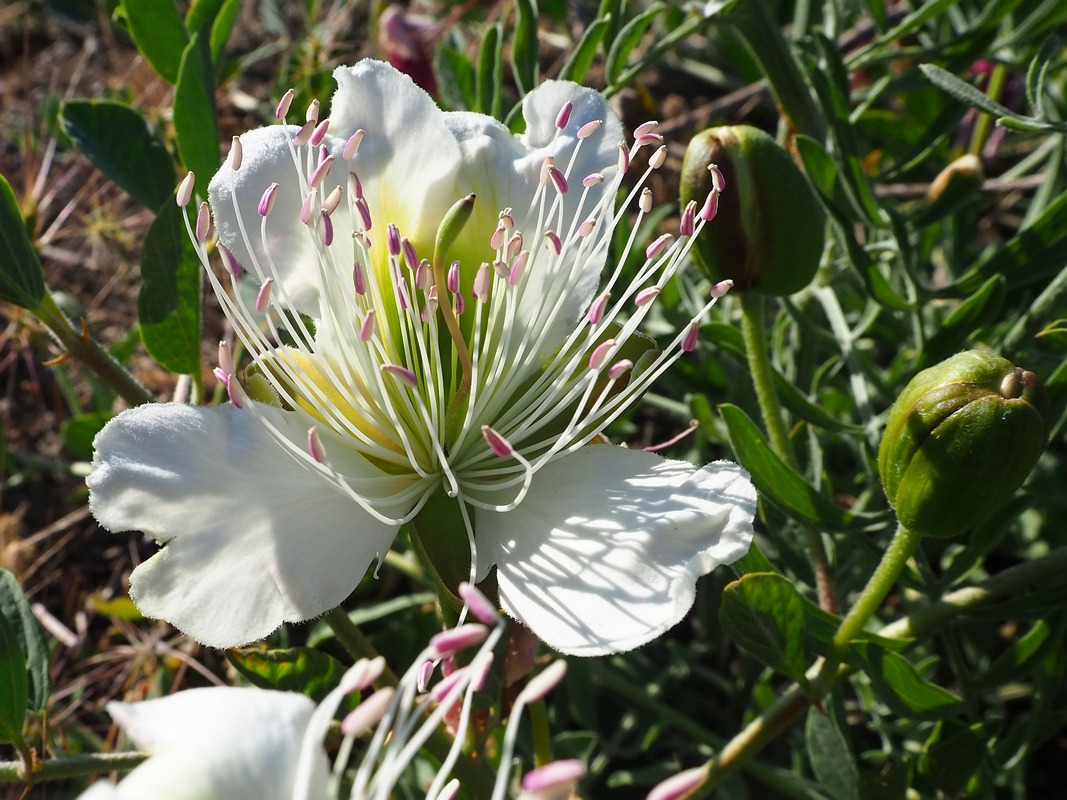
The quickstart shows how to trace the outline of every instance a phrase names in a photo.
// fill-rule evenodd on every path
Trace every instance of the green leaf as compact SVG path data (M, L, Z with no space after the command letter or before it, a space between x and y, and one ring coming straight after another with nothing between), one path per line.
M0 174L0 299L28 309L37 307L44 295L45 289L43 269L30 240L21 210L12 188L4 176Z
M964 301L940 324L936 333L929 338L913 369L920 370L957 352L966 344L970 343L976 332L984 325L999 321L999 316L1006 294L1006 281L1002 275L993 275L974 293Z
M184 212L172 200L163 205L149 229L142 249L141 268L143 283L138 300L141 337L150 355L165 368L179 374L192 374L200 369L200 296L201 266L195 249L187 233L183 219Z
M28 677L29 692L28 699L30 711L43 710L51 691L51 681L49 668L50 658L47 642L39 624L15 576L7 570L0 569L0 614L11 626L19 646L25 657L23 667Z
M222 59L240 8L240 0L226 0L212 24L210 32L210 45L211 61L215 68L214 72L217 81L221 80L219 65Z
M23 743L22 733L28 708L28 680L26 668L26 655L20 646L14 627L4 616L0 616L0 743Z
M856 760L845 734L835 718L815 707L811 707L808 712L805 728L805 744L814 774L824 791L834 800L860 800L860 777Z
M502 26L498 23L486 29L479 53L477 73L477 94L475 111L500 119L502 103L503 66L501 57L502 37Z
M201 197L206 197L208 182L220 166L219 139L214 100L214 80L211 64L200 34L195 34L184 52L174 97L174 124L179 154L183 165L196 174L196 189Z
M539 14L536 0L515 0L517 19L513 35L511 56L514 80L521 96L528 94L537 84L539 51L538 38L538 26Z
M738 460L751 474L753 482L762 496L780 508L788 515L802 522L812 523L836 530L845 530L856 526L857 516L837 506L817 491L800 475L777 456L757 426L742 409L731 404L719 405L719 411L727 426L730 440Z
M939 66L932 64L920 64L919 68L929 80L955 99L970 107L975 107L997 117L1011 117L1018 116L1008 108L998 103L973 85L957 77Z
M184 50L188 42L187 32L173 0L124 0L123 5L130 35L138 49L160 76L170 84L177 82Z
M1029 226L1021 230L1007 242L991 250L969 267L963 276L957 281L956 286L962 292L973 293L993 275L1002 274L1008 279L1008 290L1032 283L1045 281L1051 276L1059 273L1067 261L1067 191L1057 197Z
M804 651L804 623L805 617L803 599L792 585L782 576L775 573L756 573L746 575L726 586L721 601L719 616L723 629L739 645L768 666L788 676L803 686L808 684L805 674L808 661Z
M92 459L93 451L93 441L95 437L107 422L115 416L110 412L87 412L75 416L64 421L62 425L62 437L64 446L77 460L88 461Z
M447 44L443 44L434 51L434 69L437 77L442 99L448 107L458 110L473 110L477 102L477 97L475 67L464 53Z
M656 18L666 9L666 5L662 3L655 3L645 11L627 22L612 43L606 60L605 69L608 87L615 84L625 68L631 53L638 44Z
M109 178L125 190L134 201L154 211L173 193L177 180L172 160L163 143L139 112L124 104L107 101L74 100L62 103L58 120L63 130L83 153Z
M1061 46L1060 38L1053 32L1045 39L1028 68L1026 79L1026 89L1027 101L1031 111L1043 117L1048 116L1045 104L1045 83L1048 71L1053 59L1059 51Z
M231 664L253 684L262 688L299 692L320 703L331 690L337 686L346 668L337 660L328 654L312 648L302 647L268 650L260 648L251 647L228 650L226 654Z
M863 671L870 677L872 686L879 699L887 705L894 714L905 718L917 720L935 720L958 715L963 709L963 703L957 695L923 678L912 664L903 656L870 642L854 641L853 654L859 662Z
M794 139L797 150L803 162L805 171L815 188L823 195L829 198L834 196L838 177L838 167L836 162L817 140L805 134L797 134Z
M1055 635L1053 627L1045 620L1039 618L1029 631L1009 648L998 656L996 660L977 677L976 688L993 688L1021 678L1031 671L1044 657L1048 652L1062 647L1063 639L1062 632Z
M604 39L610 21L610 17L596 19L586 30L581 39L569 55L559 75L560 80L568 80L580 83L583 82L596 54L598 47Z
M924 796L964 797L969 782L979 771L987 755L987 743L992 738L982 724L969 725L959 720L943 720L936 725L919 759L915 787Z

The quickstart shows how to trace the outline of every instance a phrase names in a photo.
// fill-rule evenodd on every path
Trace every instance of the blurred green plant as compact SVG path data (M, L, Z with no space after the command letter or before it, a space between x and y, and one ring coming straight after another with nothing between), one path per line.
M1058 523L1067 513L1064 423L1067 417L1067 190L1065 167L1064 3L960 0L919 3L673 3L612 0L570 6L586 16L575 23L560 3L521 1L436 9L451 21L427 41L443 103L519 124L521 97L547 77L589 82L617 99L629 126L657 117L671 146L661 204L633 236L647 243L679 209L671 200L683 145L707 126L751 124L776 148L771 167L753 150L771 198L811 240L802 279L757 300L727 296L701 331L700 345L651 392L641 413L615 426L616 437L651 446L696 419L693 435L672 444L674 455L701 461L730 452L750 471L761 495L761 538L731 579L717 572L702 582L694 613L670 635L631 654L571 662L566 683L542 709L537 749L588 763L582 796L636 798L682 767L708 766L700 796L809 798L1042 797L1061 791L1056 740L1067 725L1067 536ZM133 199L157 215L140 254L143 283L138 324L147 350L166 370L201 378L200 279L172 193L177 174L194 168L202 183L219 164L218 106L252 85L254 116L270 116L266 95L294 85L298 104L329 96L329 66L353 59L353 3L305 3L293 12L303 25L294 36L278 3L265 3L260 13L273 39L238 57L228 44L239 8L236 0L191 3L184 17L170 3L124 0L114 17L173 93L173 115L114 101L72 99L63 104L60 121L70 141ZM1000 437L993 451L1025 449L1035 468L987 491L926 475L923 482L967 507L965 540L921 540L908 508L922 500L889 477L883 495L877 453L882 433L913 406L907 379L963 350L996 351L1040 375L1049 399L1046 427ZM362 584L335 625L284 629L261 651L234 654L242 672L263 685L291 685L295 675L323 692L349 649L370 646L403 666L436 625L422 575L404 540L386 561L387 581ZM153 399L88 333L76 330L50 291L24 207L6 181L0 184L0 298L36 313L65 349L129 404ZM5 649L4 730L23 732L27 707L40 708L42 652ZM659 335L689 315L709 286L695 269L664 287ZM72 441L83 441L109 410L93 408L67 426ZM25 740L0 775L24 779L34 741ZM756 236L781 248L784 226L768 224ZM372 39L379 3L358 21ZM789 271L788 255L776 254L767 269ZM9 619L0 635L17 642L19 627ZM48 760L37 775L63 773ZM964 430L966 413L946 423ZM726 197L746 184L728 180Z

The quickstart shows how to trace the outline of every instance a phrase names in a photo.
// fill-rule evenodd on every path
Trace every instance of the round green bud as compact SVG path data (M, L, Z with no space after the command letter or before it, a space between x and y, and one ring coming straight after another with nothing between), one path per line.
M720 197L717 218L698 235L691 251L696 264L711 281L734 280L733 291L748 291L777 296L789 295L807 286L815 275L823 252L825 229L823 210L810 184L786 150L764 131L745 125L710 128L695 136L688 146L681 171L680 196L682 207L692 200L701 206L713 184L708 165L717 165L725 180L725 188Z
M1048 399L1038 377L987 351L965 351L919 373L908 384L891 409L879 451L879 468L884 490L902 525L921 535L946 537L964 533L988 517L1009 499L1026 479L1046 445L1052 421Z

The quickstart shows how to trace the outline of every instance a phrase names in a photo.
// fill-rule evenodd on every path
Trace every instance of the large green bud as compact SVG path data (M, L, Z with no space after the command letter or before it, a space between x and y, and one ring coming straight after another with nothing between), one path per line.
M810 184L787 151L765 132L747 125L710 128L697 135L688 146L681 173L680 198L683 206L694 199L700 206L712 187L708 166L716 163L725 180L725 191L720 195L717 219L697 237L691 252L698 267L714 282L730 279L734 282L733 292L751 290L766 295L787 296L807 286L815 275L823 250L825 225L822 208Z
M979 524L1010 498L1026 479L1045 447L1051 426L1051 412L1044 388L1034 373L1016 367L1006 360L989 352L965 351L917 374L893 404L879 451L879 469L885 492L902 525L919 534L931 536L955 536Z

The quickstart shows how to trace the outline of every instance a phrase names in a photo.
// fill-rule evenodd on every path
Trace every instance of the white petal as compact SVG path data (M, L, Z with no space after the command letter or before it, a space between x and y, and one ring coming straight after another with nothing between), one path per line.
M528 496L516 510L502 514L479 510L477 518L478 545L488 564L496 562L500 600L505 611L532 629L546 643L564 653L588 656L625 651L650 641L680 621L693 603L696 579L721 564L730 563L748 551L757 496L744 471L732 462L717 462L698 469L687 463L667 460L650 453L605 445L583 447L538 472Z
M209 186L210 204L220 240L234 254L254 281L257 274L254 264L258 263L265 276L273 276L277 285L273 297L317 318L321 283L316 267L317 234L300 221L299 214L303 202L297 170L282 126L276 125L253 130L241 135L243 159L241 168L235 172L231 168L232 154L212 179ZM261 232L262 218L257 210L262 195L273 182L279 184L272 209L266 220L266 247ZM323 196L346 177L346 173L335 169L323 182ZM345 142L328 135L323 144L333 151L339 151ZM238 213L247 238L242 234ZM291 134L298 129L290 127Z
M519 166L526 180L536 185L545 156L556 152L558 168L565 168L577 143L577 130L585 124L597 120L603 121L601 128L583 142L570 174L570 189L564 197L564 219L576 226L585 220L600 201L609 185L608 181L590 189L584 206L579 210L583 177L598 171L609 180L616 173L617 147L624 139L622 125L605 98L598 92L568 82L548 81L524 97L523 112L527 127L521 141L531 151ZM592 258L566 258L557 268L565 273L567 290L556 297L556 305L563 305L544 335L545 344L556 348L570 332L592 298L600 282L607 251L602 250ZM523 294L520 316L528 325L539 327L535 321L544 318L554 306L544 302L545 294L540 287L549 281L543 271L532 268L527 273L530 279ZM574 105L567 125L560 133L555 145L551 145L557 114L567 101ZM611 203L607 210L608 217L615 209ZM562 237L567 231L557 231Z
M284 449L250 410L226 406L211 408L159 403L126 411L106 426L96 439L93 470L87 481L93 513L102 526L114 531L141 530L167 546L132 573L131 596L145 615L165 619L204 644L230 648L265 636L284 621L304 621L337 605L352 591L373 561L387 552L397 528L374 519L308 464ZM376 497L389 499L411 485L411 477L386 476L348 448L342 440L322 430L321 435L330 463L351 480L372 481ZM291 441L297 456L306 452L306 417L256 404L255 411ZM405 511L380 501L382 512L397 517Z
M117 787L116 796L122 800L157 798L164 800L196 800L225 797L234 800L287 800L292 796L302 741L315 707L310 698L294 693L248 688L216 687L187 690L162 698L132 704L108 703L108 711L139 748L150 752L150 758L125 777ZM324 797L329 765L320 746L308 779Z
M359 128L367 132L351 165L363 184L374 221L375 240L384 244L386 223L393 223L414 243L421 256L430 258L438 226L447 210L464 195L455 182L461 163L460 149L444 122L444 114L429 95L404 74L383 62L365 59L350 67L338 67L333 74L338 87L331 101L330 130L344 141ZM333 149L338 158L341 151Z

